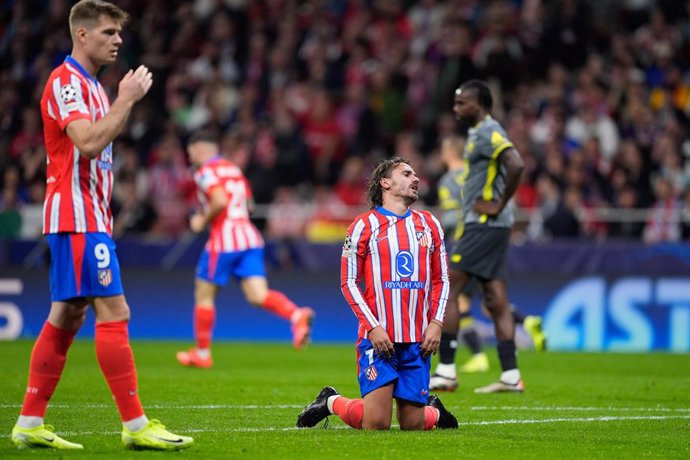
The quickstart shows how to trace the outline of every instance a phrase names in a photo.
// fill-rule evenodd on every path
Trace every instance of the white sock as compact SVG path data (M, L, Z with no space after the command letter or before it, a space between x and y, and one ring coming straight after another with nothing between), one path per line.
M327 407L330 413L333 414L334 414L333 407L334 401L338 398L342 396L340 395L334 395L327 398Z
M455 364L448 364L438 363L434 373L446 378L453 379L457 378L457 373Z
M44 424L44 418L35 416L26 416L20 415L17 422L17 426L21 427L26 429L35 428Z
M302 315L302 307L297 307L291 315L290 320L291 324L294 324Z
M135 432L139 431L145 427L148 423L148 419L145 414L141 416L136 418L122 423L129 432Z
M201 358L205 358L203 359L210 357L210 349L208 348L196 348L196 354Z
M517 385L521 378L519 369L515 368L510 370L504 371L501 375L500 380L504 383L511 385Z

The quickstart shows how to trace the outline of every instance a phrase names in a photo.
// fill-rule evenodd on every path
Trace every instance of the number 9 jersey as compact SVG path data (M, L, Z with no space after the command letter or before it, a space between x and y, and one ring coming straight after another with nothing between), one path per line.
M252 199L252 194L248 182L238 166L230 161L219 157L214 157L199 168L195 173L194 178L198 188L198 195L202 206L207 207L210 199L211 191L220 186L227 196L227 208L218 214L210 224L210 235L205 248L211 254L235 252L264 247L264 242L258 230L249 219L248 200Z

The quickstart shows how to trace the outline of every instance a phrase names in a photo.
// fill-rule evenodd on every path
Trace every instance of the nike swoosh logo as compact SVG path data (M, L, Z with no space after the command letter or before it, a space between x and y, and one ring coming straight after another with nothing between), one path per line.
M55 438L54 437L50 438L48 438L44 436L39 436L43 439L48 442L53 442Z
M168 439L159 437L156 438L158 439L165 442L176 443L183 443L184 441L183 439L179 438L175 440Z

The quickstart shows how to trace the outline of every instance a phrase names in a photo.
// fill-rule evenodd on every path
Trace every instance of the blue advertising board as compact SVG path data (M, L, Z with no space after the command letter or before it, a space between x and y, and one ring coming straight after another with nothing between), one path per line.
M632 351L662 350L676 352L690 352L690 252L686 246L669 246L657 247L604 245L588 246L581 244L512 248L509 260L509 298L526 313L543 315L550 348L559 350ZM130 333L133 338L154 339L192 339L193 285L193 266L178 267L168 271L154 268L134 268L124 262L123 278L127 299L132 311ZM316 271L304 268L275 270L268 275L271 287L282 291L298 304L311 306L317 313L313 337L314 342L355 342L357 326L356 319L342 297L337 270L337 247L322 251L329 259ZM50 304L47 270L43 267L25 269L7 266L0 268L0 339L11 340L20 337L35 337L45 320ZM266 340L289 341L291 337L288 322L247 304L236 285L232 283L219 294L215 338L233 340ZM93 333L93 317L91 313L79 337L90 337ZM312 257L314 265L319 266L318 258Z

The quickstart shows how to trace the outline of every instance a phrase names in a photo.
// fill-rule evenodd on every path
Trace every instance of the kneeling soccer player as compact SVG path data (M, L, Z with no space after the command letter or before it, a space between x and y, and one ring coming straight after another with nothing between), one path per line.
M419 430L437 428L458 428L457 419L447 411L436 396L429 396L430 356L438 350L449 288L443 232L437 219L430 212L413 210L409 207L417 200L419 179L408 160L397 157L381 161L372 174L367 188L371 210L358 216L348 229L341 260L341 287L345 297L359 321L359 339L357 343L358 375L362 399L346 399L331 387L324 387L316 399L298 415L297 427L312 427L331 414L337 414L347 425L360 429L383 430L391 427L393 398L397 405L397 417L401 430ZM358 287L361 280L364 285L364 293Z

